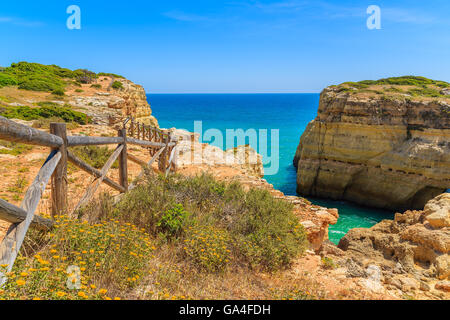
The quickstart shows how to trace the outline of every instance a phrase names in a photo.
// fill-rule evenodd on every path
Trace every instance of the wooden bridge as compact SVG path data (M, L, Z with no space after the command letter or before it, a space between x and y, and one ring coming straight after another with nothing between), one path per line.
M34 215L48 183L51 179L51 207L52 216L73 213L88 203L93 197L99 186L103 183L120 192L125 193L134 188L139 180L144 175L146 168L150 168L153 163L158 159L158 169L166 175L174 168L173 162L175 153L176 141L174 136L159 129L137 122L131 117L126 119L116 137L67 136L66 123L51 123L49 133L20 124L0 116L0 139L19 143L49 147L50 153L34 180L26 192L20 208L0 198L0 219L12 223L0 246L0 265L7 265L7 272L11 271L29 227L45 230L52 229L53 220ZM68 212L67 189L67 167L69 162L96 178L91 184L90 184L74 209ZM103 145L117 145L116 148L101 170L97 170L74 155L69 148L76 146ZM151 158L147 163L128 152L128 145L136 145L148 149ZM141 172L131 185L128 184L128 160L137 163L143 167ZM107 177L107 173L118 158L119 165L119 181L116 182ZM6 276L0 273L0 286L6 281Z

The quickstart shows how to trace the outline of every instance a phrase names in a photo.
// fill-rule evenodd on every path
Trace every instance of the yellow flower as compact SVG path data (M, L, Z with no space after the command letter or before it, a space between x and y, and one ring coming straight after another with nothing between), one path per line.
M28 273L26 272L22 272L21 271L20 276L24 277L28 276Z
M121 300L121 298L119 297L115 297L114 300Z
M108 300L113 300L109 297L106 297L103 299Z
M7 266L8 268L8 264L1 264L0 267L6 268Z
M105 289L101 289L97 292L101 295L103 295L107 293L107 290Z
M80 291L79 293L78 291L78 296L83 298L87 298L86 294L82 291Z
M61 291L59 291L55 294L59 297L62 297L66 295L66 293Z
M31 300L42 300L38 297L35 297Z
M96 286L93 284L90 285L91 289L96 289Z
M26 284L26 282L22 279L20 279L16 281L16 283L18 286L22 286Z

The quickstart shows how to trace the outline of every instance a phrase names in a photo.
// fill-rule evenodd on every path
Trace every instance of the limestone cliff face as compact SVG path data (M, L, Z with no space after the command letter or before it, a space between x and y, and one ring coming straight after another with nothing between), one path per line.
M70 98L69 103L76 108L90 116L95 124L110 125L114 125L119 123L129 116L134 116L139 122L155 126L159 126L156 118L152 116L152 111L148 103L145 91L143 87L125 79L111 79L108 77L100 77L105 80L96 83L101 85L101 88L93 89L88 85L82 94L73 92ZM124 87L120 89L113 89L108 86L113 81L120 81Z
M301 138L293 164L298 168L298 192L303 195L348 200L370 206L402 210L423 208L427 201L440 194L450 187L450 104L447 99L431 99L413 100L404 98L388 98L384 96L366 97L352 95L346 92L341 92L333 86L322 91L317 118L310 122Z

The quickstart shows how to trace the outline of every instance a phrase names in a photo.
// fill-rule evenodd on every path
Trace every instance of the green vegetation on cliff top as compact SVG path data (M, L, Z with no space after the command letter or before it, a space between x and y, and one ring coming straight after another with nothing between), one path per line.
M413 97L427 97L436 98L445 97L442 89L450 88L450 83L444 81L434 80L419 76L404 76L400 77L393 77L376 80L365 80L357 82L346 82L334 87L338 88L339 92L360 93L373 93L381 95L390 95L401 94Z
M67 84L76 82L81 77L88 71L93 77L104 76L108 76L118 78L125 78L119 75L108 73L101 73L97 74L88 70L80 69L72 70L54 65L45 65L37 63L20 62L18 63L12 63L10 67L0 69L0 88L7 86L17 86L21 89L35 91L51 92L60 95L62 95Z
M58 118L62 119L64 122L73 123L84 125L88 124L90 121L89 117L85 114L71 109L72 108L68 105L61 106L55 103L49 102L39 102L37 107L21 106L0 106L0 115L7 118L12 119L18 119L30 121L43 119Z
M378 80L364 80L356 83L367 85L399 85L403 86L408 85L412 86L435 85L444 88L450 86L450 83L443 81L434 80L419 76L404 76L400 77L396 77L386 78Z

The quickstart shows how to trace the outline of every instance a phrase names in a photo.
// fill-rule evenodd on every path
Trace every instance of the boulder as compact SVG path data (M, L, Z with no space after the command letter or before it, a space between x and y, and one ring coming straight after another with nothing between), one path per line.
M429 222L432 227L437 228L450 227L450 207L447 205L450 201L450 193L445 193L428 202L424 209L424 213L428 222Z

